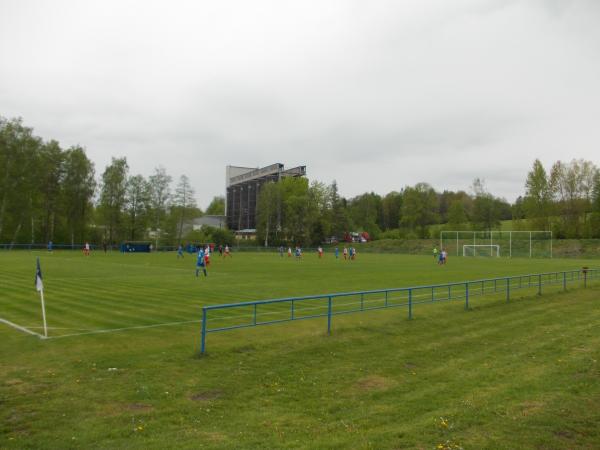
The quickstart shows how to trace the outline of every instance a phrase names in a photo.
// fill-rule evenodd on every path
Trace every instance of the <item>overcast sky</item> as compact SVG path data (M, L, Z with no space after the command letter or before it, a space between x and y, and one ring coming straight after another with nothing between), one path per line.
M490 192L512 200L523 192L524 177L536 157L548 165L558 159L586 158L600 164L600 0L570 0L297 1L46 1L2 0L0 4L0 116L20 117L44 139L57 139L64 148L78 143L86 148L99 176L112 156L127 156L131 174L149 175L160 164L175 178L185 173L191 178L200 207L206 207L213 196L224 194L226 164L256 167L282 161L287 167L306 165L309 178L329 183L336 178L342 195L353 196L369 190L382 194L425 180L437 189L468 189L475 177L483 177Z

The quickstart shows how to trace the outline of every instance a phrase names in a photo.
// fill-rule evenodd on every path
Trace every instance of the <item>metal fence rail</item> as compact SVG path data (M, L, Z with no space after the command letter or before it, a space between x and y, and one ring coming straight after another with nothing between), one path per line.
M469 300L473 297L496 294L503 294L508 302L513 291L523 289L536 289L539 296L543 293L543 286L558 285L565 291L568 285L575 283L587 287L588 282L600 278L600 269L584 269L502 277L487 279L431 285L306 296L204 306L202 310L201 353L205 353L207 333L212 333L279 323L317 318L327 317L327 332L331 334L332 316L396 307L407 307L408 318L412 320L414 305L443 301L464 300L464 308L469 309Z

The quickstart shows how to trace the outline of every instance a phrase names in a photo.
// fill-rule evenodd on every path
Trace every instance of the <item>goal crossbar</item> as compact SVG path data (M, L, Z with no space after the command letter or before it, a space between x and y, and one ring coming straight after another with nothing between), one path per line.
M500 246L496 244L466 244L464 245L463 246L463 256L469 256L467 250L468 249L473 249L473 256L477 256L475 253L475 249L479 248L488 249L490 250L490 256L494 256L493 253L494 249L495 251L495 256L498 257L500 256Z
M468 231L446 230L442 230L440 233L440 249L447 248L444 244L444 239L450 245L455 245L451 242L455 241L456 251L456 255L460 256L460 241L470 241L474 245L496 245L500 240L508 238L508 242L500 242L509 249L504 254L509 257L513 257L513 241L527 242L529 257L533 257L533 241L547 240L549 244L549 257L552 258L553 246L553 236L552 231L530 230L505 231L493 230Z

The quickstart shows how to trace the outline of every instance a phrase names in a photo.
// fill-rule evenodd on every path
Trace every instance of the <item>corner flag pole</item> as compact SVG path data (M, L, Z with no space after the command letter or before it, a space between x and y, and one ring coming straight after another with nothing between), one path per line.
M44 338L48 338L47 328L46 315L44 299L43 285L42 274L41 270L39 257L37 257L37 262L36 275L35 284L36 288L40 294L42 312L44 332Z
M47 338L48 337L47 330L46 314L45 309L44 297L43 288L40 292L41 304L43 320L44 333L44 337Z

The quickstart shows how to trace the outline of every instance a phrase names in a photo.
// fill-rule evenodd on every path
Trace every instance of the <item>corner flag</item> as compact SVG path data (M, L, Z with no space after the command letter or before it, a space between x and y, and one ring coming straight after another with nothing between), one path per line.
M39 292L43 291L43 285L42 274L41 270L39 256L37 259L37 266L36 271L35 282L36 290Z
M37 257L37 263L35 279L35 285L36 289L40 294L43 321L44 331L44 338L48 337L47 329L46 314L44 300L44 290L41 270L39 257Z

